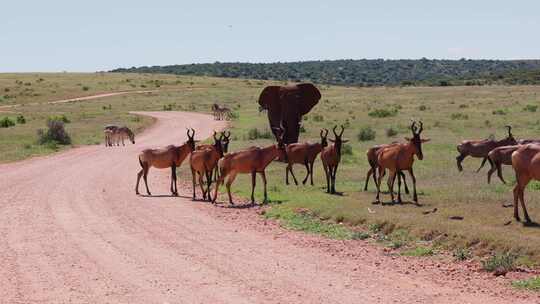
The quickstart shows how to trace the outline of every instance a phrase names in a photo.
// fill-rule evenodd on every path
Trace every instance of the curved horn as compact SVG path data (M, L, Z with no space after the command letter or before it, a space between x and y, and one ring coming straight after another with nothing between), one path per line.
M336 124L333 128L333 132L335 136L335 137L339 137L338 136L336 132L337 125Z
M414 135L415 134L416 134L417 129L416 125L416 121L411 119L412 121L412 123L410 128Z
M423 130L423 122L421 121L419 121L420 129L419 127L418 134L420 134Z
M325 137L327 137L329 132L329 130L325 128L324 127L325 133Z
M213 137L215 141L219 140L216 138L217 133L214 129L213 133Z
M226 133L224 132L225 137L228 138L231 136L231 132L230 131L226 131Z
M341 131L339 136L340 138L343 134L344 133L344 129L343 125L340 125L341 129Z
M511 137L512 136L511 131L512 127L509 125L504 126L508 129L508 137Z
M324 136L323 135L324 131L322 128L320 131L320 137L323 138Z

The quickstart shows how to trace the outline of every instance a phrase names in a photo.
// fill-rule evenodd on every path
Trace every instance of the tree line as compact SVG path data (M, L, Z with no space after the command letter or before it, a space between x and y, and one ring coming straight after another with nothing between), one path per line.
M182 75L205 76L288 81L304 81L325 84L353 86L414 86L418 85L439 86L461 85L520 84L540 84L540 60L474 60L470 59L450 60L442 60L421 58L417 60L396 60L374 59L348 60L329 60L294 62L260 63L225 63L217 62L213 63L158 66L147 66L115 69L110 72L147 73L160 73Z

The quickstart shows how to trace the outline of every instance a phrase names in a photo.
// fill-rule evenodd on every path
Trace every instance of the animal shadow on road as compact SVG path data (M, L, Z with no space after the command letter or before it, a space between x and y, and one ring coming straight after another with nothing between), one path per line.
M523 227L529 228L533 228L540 229L540 224L536 222L523 222Z
M140 197L151 198L167 198L165 197L174 198L179 198L192 199L192 198L187 196L181 195L175 195L177 196L170 194L152 195L145 195L141 194Z
M389 201L386 202L381 202L380 204L383 206L398 206L413 205L417 207L424 207L427 205L418 203L411 201L403 201L400 203ZM379 204L375 202L374 202L371 204Z

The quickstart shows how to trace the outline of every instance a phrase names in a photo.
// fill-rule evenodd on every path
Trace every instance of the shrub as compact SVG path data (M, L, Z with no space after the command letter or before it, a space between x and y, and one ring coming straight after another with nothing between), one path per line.
M368 115L371 117L381 118L388 117L392 117L397 115L398 111L397 107L389 110L387 109L376 109L369 112Z
M411 241L411 237L409 235L406 231L402 229L398 229L391 233L389 237L390 238L390 242L389 246L394 249L397 249L402 247L406 245Z
M493 110L492 113L494 115L506 115L507 113L507 111L503 109L496 109L498 110Z
M25 117L21 114L22 115L18 115L16 118L17 123L20 124L25 124L26 122L26 121Z
M494 272L497 275L507 274L506 273L515 269L515 262L518 257L514 254L508 252L506 253L499 253L492 256L486 260L482 261L482 265L483 269L490 272Z
M103 111L104 110L111 110L112 109L112 105L110 103L108 106L104 106L106 105L102 106Z
M166 111L172 111L173 107L173 105L171 104L166 104L168 105L163 105L163 110Z
M356 240L364 240L370 237L370 234L366 232L357 232L359 231L352 233L351 239Z
M359 141L367 141L374 140L376 135L376 132L370 127L365 127L361 129L358 134L357 137Z
M463 261L469 259L472 255L470 251L466 248L458 248L454 250L452 255L453 255L454 258L459 261Z
M301 125L299 129L300 134L301 133L305 133L306 131L305 127L302 125Z
M418 108L419 111L423 111L427 110L427 106L424 105L420 105Z
M84 86L82 87L83 91L88 91L90 88L88 86Z
M317 122L321 122L325 120L324 119L322 115L318 114L316 114L315 116L314 114L313 121Z
M387 137L392 137L397 135L398 134L397 130L392 127L391 127L387 129L386 130L385 132Z
M353 150L351 145L345 144L343 144L342 147L342 154L345 155L351 155L353 154Z
M459 113L452 113L451 115L451 119L456 120L467 120L469 118L467 114Z
M413 249L409 250L408 250L402 253L402 255L408 256L419 257L431 256L435 254L433 248L420 246Z
M15 126L15 122L8 117L3 117L5 118L0 119L0 127L3 128L8 128L14 126Z
M63 115L51 116L47 119L47 124L50 121L60 121L64 123L70 123L71 121L67 118L65 114L61 114Z
M530 104L526 105L523 109L523 111L534 112L536 112L538 107L537 105L533 105Z
M42 145L47 145L60 144L67 145L71 143L71 139L64 127L65 123L61 120L53 120L49 119L47 122L47 132L40 128L37 132L38 138L38 143Z
M250 128L248 132L248 138L249 140L253 140L261 138L267 139L272 138L272 133L269 131L271 130L266 130L263 132L259 131L259 129L255 128Z
M466 104L461 104L460 103L459 108L467 108L470 106Z

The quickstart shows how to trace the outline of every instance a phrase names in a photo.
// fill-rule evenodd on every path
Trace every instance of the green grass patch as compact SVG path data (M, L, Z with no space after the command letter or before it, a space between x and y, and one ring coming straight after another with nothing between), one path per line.
M324 222L307 213L300 211L295 211L285 208L281 208L278 206L274 206L265 213L265 217L271 219L279 220L280 225L286 228L299 231L316 234L320 234L332 239L353 239L360 236L342 225L328 222Z
M435 253L434 249L430 247L419 246L412 249L408 249L408 250L402 252L401 255L406 256L419 257L433 256Z
M540 291L540 276L539 276L523 280L519 280L512 282L512 286L516 288L523 289L525 289L535 291Z
M497 253L482 261L482 268L489 272L493 272L497 274L504 274L515 269L516 265L517 255L509 252L503 253Z

